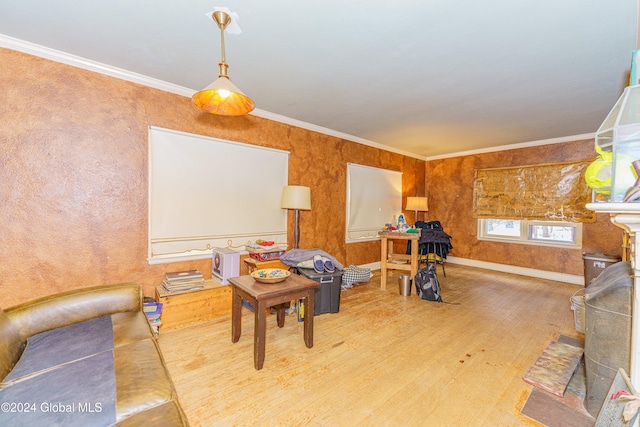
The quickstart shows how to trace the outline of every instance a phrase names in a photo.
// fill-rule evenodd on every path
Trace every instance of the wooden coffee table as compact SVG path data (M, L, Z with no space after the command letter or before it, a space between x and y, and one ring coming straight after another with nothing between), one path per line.
M278 327L283 327L285 318L285 308L284 304L293 300L305 299L304 336L305 345L309 348L313 348L314 290L320 283L295 274L293 274L284 281L276 284L265 284L257 282L249 275L242 276L229 279L232 289L232 343L238 342L241 335L241 321L242 299L246 300L253 305L255 318L254 335L254 365L256 370L262 369L265 355L266 319L267 310L274 305L277 309L277 321Z

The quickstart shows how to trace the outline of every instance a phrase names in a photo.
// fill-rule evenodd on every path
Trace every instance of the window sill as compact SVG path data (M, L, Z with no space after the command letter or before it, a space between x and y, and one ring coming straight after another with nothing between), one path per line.
M539 241L535 241L515 239L492 237L477 237L477 240L482 241L486 241L502 243L518 244L536 246L551 247L567 249L579 250L583 249L581 244L570 244L558 243Z

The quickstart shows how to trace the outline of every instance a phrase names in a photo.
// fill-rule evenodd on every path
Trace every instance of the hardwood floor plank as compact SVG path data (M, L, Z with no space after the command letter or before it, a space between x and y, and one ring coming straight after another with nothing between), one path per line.
M421 300L414 294L408 297L399 296L396 274L389 274L387 290L381 290L378 273L369 282L342 291L340 312L315 316L314 348L305 348L302 325L294 314L286 317L284 328L277 328L275 315L268 316L265 365L259 372L253 368L253 313L243 308L242 335L239 342L231 344L231 322L229 317L160 334L159 342L185 412L193 426L245 425L326 426L416 425L425 426L459 425L482 426L536 425L519 413L532 387L521 378L547 345L561 334L582 337L575 329L569 298L578 288L574 285L447 264L447 277L439 276L444 300L453 304L441 304Z

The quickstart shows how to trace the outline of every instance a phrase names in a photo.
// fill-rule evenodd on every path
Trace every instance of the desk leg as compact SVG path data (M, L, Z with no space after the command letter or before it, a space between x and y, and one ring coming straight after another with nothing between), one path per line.
M388 240L386 237L382 237L381 240L381 289L384 290L386 289L387 273L387 258L388 260L387 245Z
M242 298L237 293L235 285L232 285L232 343L238 342L241 335L241 318L242 302Z
M305 306L304 329L304 339L305 343L308 348L313 348L313 340L314 318L314 290L313 288L308 291L306 299Z
M411 261L410 259L411 267L411 274L412 280L416 276L418 268L418 240L416 239L412 239L411 242Z
M266 323L266 305L262 302L257 302L255 309L254 343L254 365L256 370L262 369L264 363L265 353Z

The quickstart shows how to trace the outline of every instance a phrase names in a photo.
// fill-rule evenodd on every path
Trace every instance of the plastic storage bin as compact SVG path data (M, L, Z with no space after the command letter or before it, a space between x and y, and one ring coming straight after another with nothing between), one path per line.
M298 268L298 273L303 276L321 284L315 289L314 296L314 315L326 313L336 313L339 311L341 291L342 271L318 273L312 269Z
M596 278L608 267L613 264L621 261L621 257L615 255L611 255L595 253L583 253L585 286L588 286Z
M600 183L594 187L594 202L605 202L610 203L631 202L640 203L640 141L640 89L640 85L636 85L625 88L622 94L596 133L596 151L603 153L601 157L611 164L610 168L603 168L604 173L600 170L599 177Z

